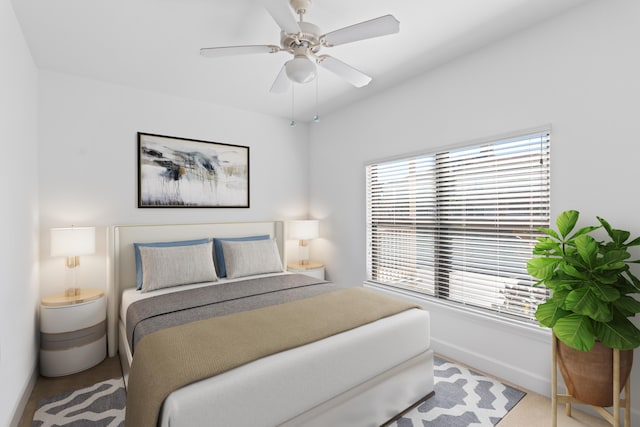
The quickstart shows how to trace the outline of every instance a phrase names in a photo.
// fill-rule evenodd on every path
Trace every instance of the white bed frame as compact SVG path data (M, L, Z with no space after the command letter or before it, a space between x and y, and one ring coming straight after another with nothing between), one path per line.
M393 325L383 327L381 338L371 339L371 334L380 334L377 326L366 326L312 344L260 360L236 369L250 382L253 392L262 395L277 394L270 408L279 408L268 412L279 420L276 424L291 426L361 426L377 426L431 393L433 389L433 353L430 349L418 350L426 345L398 339ZM284 223L280 221L260 222L114 226L110 228L109 239L110 246L108 304L108 348L110 357L116 356L118 349L126 383L131 359L119 318L121 295L125 289L134 287L136 276L133 243L183 240L210 237L237 237L261 234L268 234L277 240L282 262L286 264L286 232ZM163 407L160 425L185 426L211 421L211 413L229 413L236 402L224 400L229 393L219 393L220 387L238 388L242 382L235 379L227 381L227 373L191 385L171 394ZM351 362L351 370L357 371L364 361L351 355L354 341L361 340L363 346L372 345L369 355L391 350L391 357L397 357L403 347L410 347L416 355L372 377L364 375L357 385L345 390L338 375L327 384L317 384L317 375L305 377L307 362L320 363L318 354L327 354L327 340L331 340L331 365L337 368ZM393 321L400 325L412 325L415 337L417 315L422 321L426 341L429 334L429 315L421 310L409 310ZM223 399L216 403L208 399L205 411L199 415L201 404L197 402L207 387L218 388L216 395ZM224 421L235 425L260 425L265 422L264 414L256 414L256 421L232 419ZM286 384L284 393L273 393L268 381L283 383L282 377L293 384ZM305 405L312 409L287 413L287 406ZM287 369L297 361L303 368L294 376ZM263 381L257 383L252 379L263 374L265 367L269 370ZM385 348L385 341L394 343L398 350ZM290 362L284 363L275 357L290 357ZM310 391L309 382L315 382L317 390ZM236 410L246 414L251 405ZM285 411L277 416L271 412ZM278 398L286 398L283 404ZM347 337L341 335L354 333Z

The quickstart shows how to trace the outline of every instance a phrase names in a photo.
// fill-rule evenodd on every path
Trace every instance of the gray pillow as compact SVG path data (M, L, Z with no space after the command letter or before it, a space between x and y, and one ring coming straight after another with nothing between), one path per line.
M234 278L252 275L267 273L279 272L283 271L282 264L275 238L267 240L243 241L221 241L224 255L225 266L228 278Z
M161 247L146 247L142 246L139 248L142 262L143 280L141 292L146 292L162 288L202 282L217 281L212 252L212 241L206 243L187 246Z

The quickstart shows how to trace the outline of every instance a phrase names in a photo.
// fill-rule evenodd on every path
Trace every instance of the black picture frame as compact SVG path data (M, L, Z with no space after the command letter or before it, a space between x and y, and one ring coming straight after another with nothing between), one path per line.
M137 132L138 171L138 208L250 208L249 147L245 146L147 133Z

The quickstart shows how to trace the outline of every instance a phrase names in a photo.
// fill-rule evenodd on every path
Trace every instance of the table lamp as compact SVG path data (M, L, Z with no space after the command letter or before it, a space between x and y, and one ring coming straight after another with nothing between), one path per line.
M305 265L309 264L309 257L308 240L319 237L319 220L297 220L288 222L289 239L295 239L299 241L299 256L298 265Z
M51 256L66 256L65 266L73 271L73 286L65 290L65 296L74 296L79 294L79 289L76 285L76 270L80 263L79 256L91 254L95 253L95 227L72 227L68 228L53 228L50 230L51 242Z

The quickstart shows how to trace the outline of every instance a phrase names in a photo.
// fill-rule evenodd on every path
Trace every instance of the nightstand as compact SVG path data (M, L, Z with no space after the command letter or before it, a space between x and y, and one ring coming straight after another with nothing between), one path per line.
M309 261L307 264L300 264L296 262L292 262L287 264L287 270L291 272L308 275L316 278L321 280L325 280L325 271L323 263Z
M52 377L61 376L76 373L92 367L104 360L106 356L106 298L103 291L98 289L81 289L75 296L66 296L62 293L45 297L41 300L40 311L40 371L43 376Z

